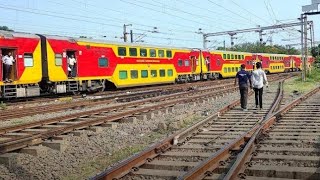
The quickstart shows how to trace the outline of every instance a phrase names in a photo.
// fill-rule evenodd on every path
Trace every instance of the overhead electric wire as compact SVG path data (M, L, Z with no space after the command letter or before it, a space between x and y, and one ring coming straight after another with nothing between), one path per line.
M237 3L232 0L230 0L231 2L245 11L249 14L250 14L263 21L267 23L268 24L270 23L266 20L256 15L250 11L245 8L242 7Z
M209 0L207 1L217 6L219 6L219 7L224 9L231 13L236 15L252 23L252 20L249 19L231 10L226 8L223 6L217 3L212 1L213 0ZM257 24L255 21L255 25L258 25L260 24Z

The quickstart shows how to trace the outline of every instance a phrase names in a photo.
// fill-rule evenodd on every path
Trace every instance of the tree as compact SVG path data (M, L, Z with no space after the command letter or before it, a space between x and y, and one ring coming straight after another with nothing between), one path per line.
M236 45L232 48L226 48L226 50L231 51L249 52L252 53L264 53L283 54L287 54L291 55L295 54L299 54L299 51L296 49L292 47L286 48L285 46L277 45L269 46L271 45L261 44L260 42L252 43L247 42L247 43L240 44ZM217 50L224 50L224 48L222 47L218 47Z
M6 26L0 26L0 30L8 31L12 32L15 31L11 29Z

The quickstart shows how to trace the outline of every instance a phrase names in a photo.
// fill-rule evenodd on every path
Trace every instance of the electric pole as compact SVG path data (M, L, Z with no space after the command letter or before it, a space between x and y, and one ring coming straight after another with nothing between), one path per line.
M127 33L128 35L127 30L127 26L132 26L132 24L124 24L123 27L123 36L124 42L127 42Z
M304 68L303 67L304 77L304 81L306 81L307 71L308 50L308 44L307 39L308 41L307 36L308 38L307 34L308 36L307 21L307 16L304 16L304 64L303 62Z

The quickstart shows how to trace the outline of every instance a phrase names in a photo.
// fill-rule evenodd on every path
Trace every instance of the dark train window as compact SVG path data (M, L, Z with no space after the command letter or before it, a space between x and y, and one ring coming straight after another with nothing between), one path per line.
M238 55L238 59L241 59L241 55Z
M167 57L170 58L172 57L172 51L171 50L167 50L166 53Z
M151 70L151 76L153 77L157 77L157 70Z
M55 65L57 66L61 66L62 64L62 55L60 54L55 54Z
M158 56L161 57L165 57L164 50L158 50Z
M242 55L242 59L244 59L244 55Z
M232 72L235 72L235 68L233 66L232 68Z
M126 48L124 47L118 47L118 55L121 56L126 56Z
M32 53L28 53L24 54L24 66L27 67L33 67L34 64L33 55Z
M178 66L180 66L180 68L183 64L183 63L182 59L178 59Z
M147 57L147 50L145 49L140 49L140 56L143 57Z
M150 57L156 57L156 50L154 49L150 49Z
M131 75L131 79L137 79L138 77L138 71L136 70L131 70L130 73Z
M174 70L170 69L167 71L168 77L172 77L173 75L173 71Z
M227 54L227 59L230 59L230 54Z
M234 55L232 53L231 55L231 59L234 59Z
M127 73L127 71L119 71L119 79L127 79L128 78Z
M129 48L129 55L132 56L137 56L137 49L135 48Z
M226 59L226 54L223 54L223 59Z
M108 67L108 59L106 58L100 57L102 58L99 58L98 64L99 62L99 67Z
M216 63L218 67L219 66L221 65L220 59L217 59Z
M227 73L227 68L225 67L224 69L224 73Z
M165 71L166 70L163 69L159 70L160 77L165 77Z
M141 77L143 78L147 78L148 76L148 70L141 70Z
M190 61L189 60L185 60L185 66L189 66L190 65Z
M231 72L231 68L229 66L228 68L228 72Z

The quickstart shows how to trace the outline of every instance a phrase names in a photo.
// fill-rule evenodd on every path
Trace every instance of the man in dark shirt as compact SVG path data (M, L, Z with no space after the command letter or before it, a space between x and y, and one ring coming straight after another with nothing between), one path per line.
M235 86L237 83L237 79L239 83L240 94L241 98L240 97L241 104L241 109L242 107L243 111L247 111L247 103L248 91L248 87L252 87L251 76L249 72L245 71L245 66L243 63L241 66L241 70L238 72L237 72L235 80ZM248 85L248 81L250 82L250 86Z

